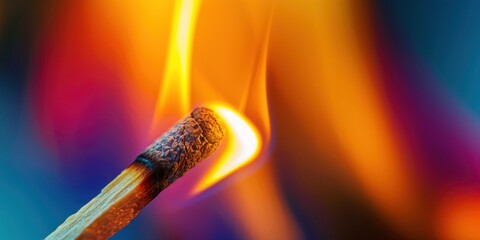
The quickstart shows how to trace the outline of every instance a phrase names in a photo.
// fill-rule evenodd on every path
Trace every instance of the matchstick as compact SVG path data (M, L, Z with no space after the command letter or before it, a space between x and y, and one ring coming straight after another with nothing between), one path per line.
M219 145L224 136L223 122L213 111L206 108L198 108L160 137L141 154L136 159L133 163L103 189L100 194L85 205L76 213L72 215L45 239L107 239L124 227L139 213L141 209L157 196L160 192L171 184L199 162L213 153Z

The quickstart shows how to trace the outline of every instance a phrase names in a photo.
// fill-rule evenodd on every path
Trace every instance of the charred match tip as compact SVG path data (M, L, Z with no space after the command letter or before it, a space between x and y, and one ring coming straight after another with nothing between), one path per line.
M224 124L220 117L211 110L206 108L197 108L190 114L197 122L203 131L205 137L210 143L215 144L219 143L223 139L225 132L223 125Z
M220 117L213 111L207 108L202 107L194 109L191 114L179 122L172 128L153 143L138 157L136 161L144 164L155 170L156 174L156 178L161 189L163 189L185 173L199 162L213 153L219 145L225 134L224 124Z

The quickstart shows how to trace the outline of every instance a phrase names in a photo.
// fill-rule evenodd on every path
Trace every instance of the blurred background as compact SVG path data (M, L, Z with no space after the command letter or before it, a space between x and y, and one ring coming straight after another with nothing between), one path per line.
M254 150L219 179L204 185L203 191L192 191L205 176L212 176L211 168L229 146L237 146L239 136L233 134L222 149L158 196L132 223L112 239L424 239L471 240L480 238L480 39L479 1L434 1L392 0L388 1L322 0L200 0L86 0L59 1L3 0L0 4L0 239L42 239L93 197L124 168L158 135L194 107L217 102L236 112L258 135L245 141L253 144Z

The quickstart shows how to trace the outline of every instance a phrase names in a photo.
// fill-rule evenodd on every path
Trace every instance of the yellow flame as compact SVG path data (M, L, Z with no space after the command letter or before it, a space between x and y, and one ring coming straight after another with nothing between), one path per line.
M154 127L162 117L163 114L172 114L177 117L185 115L190 110L190 85L191 51L197 16L201 1L197 0L179 0L175 4L172 27L170 37L170 44L168 50L167 60L163 83L160 89L159 96L157 100L153 124Z
M210 107L222 117L226 124L226 143L226 147L214 165L194 189L194 193L199 193L203 191L223 179L234 171L250 163L258 154L261 147L261 139L258 131L252 123L238 112L228 107L221 105L211 105Z

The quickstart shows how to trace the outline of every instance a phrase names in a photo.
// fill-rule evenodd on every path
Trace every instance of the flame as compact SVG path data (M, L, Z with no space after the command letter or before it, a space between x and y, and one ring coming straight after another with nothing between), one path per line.
M219 104L210 106L210 107L220 115L224 119L227 132L226 147L219 158L217 159L215 164L197 185L194 190L194 193L200 193L216 183L220 181L236 170L250 163L258 154L261 147L261 139L257 129L247 118L231 108Z
M190 73L192 40L195 30L195 24L200 6L201 1L193 0L181 0L176 2L174 9L174 13L167 58L167 62L162 85L159 92L152 127L158 126L159 119L165 114L173 115L177 118L186 114L190 108Z
M170 125L175 120L189 112L192 101L190 96L191 92L191 83L192 47L198 13L201 1L189 0L183 0L175 3L164 77L157 99L151 130L163 130L162 128ZM219 157L202 180L195 186L193 193L200 193L242 167L253 161L260 151L262 139L259 132L252 122L244 115L232 107L220 104L213 104L209 107L216 111L226 122L227 135L226 144ZM268 139L270 130L269 126L268 108L266 98L265 76L266 60L266 44L268 40L268 32L267 30L253 68L251 76L248 80L238 109L245 110L248 104L252 113L261 116L259 123L263 126L262 130L269 133L264 136ZM153 137L159 134L151 131Z
M273 9L271 7L261 39L258 44L257 51L253 61L254 66L252 68L250 77L247 82L237 110L221 104L210 104L209 106L223 118L226 124L227 136L225 140L225 148L214 164L192 191L194 195L202 192L224 179L236 171L256 160L262 149L265 150L266 146L270 141L271 130L267 96L266 79L267 58L269 37L273 14ZM250 118L246 118L247 114ZM262 142L267 143L262 145Z

